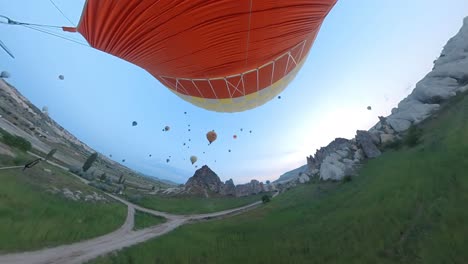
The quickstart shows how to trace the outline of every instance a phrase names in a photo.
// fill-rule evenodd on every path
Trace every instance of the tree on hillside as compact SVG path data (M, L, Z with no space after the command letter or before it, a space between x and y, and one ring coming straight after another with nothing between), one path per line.
M56 152L57 150L58 149L53 149L46 155L45 160L50 160Z
M102 173L104 174L101 174L99 178L100 180L100 181L104 182L105 181L107 177L106 173Z
M90 168L97 158L98 157L98 153L94 152L96 153L94 153L90 156L89 157L84 164L82 168L85 173L89 168Z
M118 180L118 184L122 184L123 182L123 174L121 174Z
M270 202L271 199L269 195L263 195L262 197L262 201L263 203L267 203Z

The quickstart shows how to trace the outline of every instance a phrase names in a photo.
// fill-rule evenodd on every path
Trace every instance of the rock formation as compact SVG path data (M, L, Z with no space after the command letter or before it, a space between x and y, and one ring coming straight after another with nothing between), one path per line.
M209 197L213 195L226 196L234 196L238 197L261 193L269 191L269 188L273 189L273 187L266 188L263 183L256 180L251 180L249 183L237 185L234 185L233 179L227 180L224 184L220 179L217 174L212 171L206 164L199 169L195 172L194 176L190 177L185 185L184 189L184 193L194 195L198 195L202 196Z
M207 165L203 165L200 169L196 170L195 175L189 178L185 185L185 192L192 194L201 194L209 197L209 193L220 193L220 192L224 185L221 181L217 174L212 171Z
M230 179L226 181L221 189L221 191L220 193L225 196L235 196L236 194L236 187L232 179Z
M439 103L459 93L468 91L468 16L464 21L462 28L445 46L439 58L435 61L432 71L417 83L412 93L400 102L397 108L392 109L391 114L387 117L379 117L379 122L367 132L358 130L354 139L349 140L341 138L337 138L328 145L317 150L314 156L306 157L308 168L306 174L325 180L339 180L348 175L353 175L355 168L366 158L376 158L382 153L377 146L384 146L398 139L411 125L416 124L426 119L435 111L439 109ZM305 180L297 180L288 184L287 188L291 187L298 183L305 183Z
M236 186L236 196L239 197L251 195L260 193L264 191L263 183L260 182L256 180L252 180L248 183L239 185Z

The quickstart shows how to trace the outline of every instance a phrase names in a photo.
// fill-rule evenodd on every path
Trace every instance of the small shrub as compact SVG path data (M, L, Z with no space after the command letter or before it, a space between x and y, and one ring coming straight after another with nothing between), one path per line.
M140 202L143 197L139 194L131 194L128 196L128 200L133 203L137 203Z
M97 153L93 153L93 154L89 156L87 160L85 162L82 168L85 172L89 169L96 160L98 156L98 154Z
M423 131L419 128L415 126L411 126L408 130L406 136L405 134L404 141L405 145L410 146L408 147L413 147L419 144L421 140L422 132Z
M352 180L352 176L350 175L346 175L345 177L344 175L343 182L351 182Z
M268 195L263 195L262 197L262 201L264 204L270 202L271 200L270 196Z
M4 130L1 131L1 135L2 133L1 141L10 146L13 147L17 148L23 151L28 151L32 149L32 146L30 142L24 138L19 136L13 135L9 133Z

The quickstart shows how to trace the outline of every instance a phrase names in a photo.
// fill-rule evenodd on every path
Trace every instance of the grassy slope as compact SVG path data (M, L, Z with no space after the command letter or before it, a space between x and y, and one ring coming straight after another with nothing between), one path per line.
M24 172L20 169L8 170L0 170L0 252L24 251L69 243L94 237L113 231L122 225L126 216L126 207L115 202L107 203L97 203L73 201L64 198L58 194L52 194L46 190L54 186L61 189L66 187L72 190L80 190L84 193L89 193L96 190L82 183L77 179L63 171L47 164L42 163ZM1 166L17 163L7 157L1 156L0 161ZM23 159L28 159L26 154L22 154L14 160ZM45 168L50 169L53 173L44 172Z
M165 236L124 250L118 254L97 259L94 263L468 263L468 164L468 97L453 100L452 105L424 124L424 143L414 148L388 152L363 166L359 176L349 183L325 183L304 185L279 196L269 204L260 209L227 219L184 226Z
M230 209L242 206L261 200L261 194L257 195L254 195L245 197L233 198L235 197L215 198L185 197L173 198L162 197L153 195L149 196L150 195L145 196L139 201L134 202L144 207L156 210L178 214L183 214L206 213Z
M135 222L133 230L137 230L156 225L166 222L166 220L164 217L156 216L143 212L136 210L135 215Z

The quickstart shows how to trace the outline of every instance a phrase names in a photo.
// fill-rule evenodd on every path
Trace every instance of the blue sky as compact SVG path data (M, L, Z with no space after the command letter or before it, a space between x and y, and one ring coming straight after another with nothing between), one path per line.
M444 45L461 27L463 17L468 16L468 1L464 0L404 0L386 1L364 0L340 0L325 21L303 68L281 97L253 110L233 114L210 112L196 107L182 100L169 91L143 69L97 50L22 27L0 25L0 38L15 55L15 60L0 50L0 69L11 72L10 82L38 107L48 106L51 117L90 146L105 155L112 154L115 160L126 159L125 165L147 174L184 183L196 170L189 160L190 155L198 156L198 166L208 164L224 181L232 177L236 183L244 183L254 178L260 180L275 179L281 174L306 163L304 158L337 137L353 138L356 129L368 129L378 121L377 116L389 114L392 108L414 88L415 83L429 71ZM16 20L42 24L71 25L52 5L49 0L0 0L0 14ZM76 25L85 0L54 0L60 8ZM213 129L218 133L218 140L209 147L204 134ZM61 33L67 36L85 42L78 33ZM165 125L172 127L170 132L161 132ZM60 74L66 76L64 81L57 80ZM139 126L130 126L135 119ZM231 137L235 134L239 135L236 141ZM372 112L365 108L372 105ZM170 155L170 163L165 162Z

